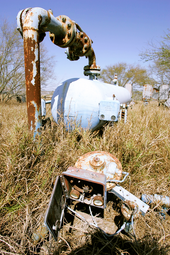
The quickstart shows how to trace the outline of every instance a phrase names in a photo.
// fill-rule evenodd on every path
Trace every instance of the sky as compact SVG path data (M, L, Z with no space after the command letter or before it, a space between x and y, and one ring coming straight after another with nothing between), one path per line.
M130 64L138 64L145 68L146 64L140 58L139 54L148 48L149 42L159 43L170 27L170 0L88 0L84 1L80 0L74 0L70 1L66 0L62 1L53 0L28 0L6 0L1 4L0 13L0 20L6 19L11 24L16 24L16 16L20 10L30 7L40 7L46 10L52 9L54 16L65 15L76 22L82 29L93 41L93 45L92 46L96 55L97 63L102 69L115 64L124 62ZM77 61L72 61L68 60L64 49L53 44L47 34L43 42L48 50L49 54L54 56L56 61L54 69L56 79L48 84L46 90L53 90L63 81L67 79L80 77L81 78L86 78L83 73L84 66L88 64L88 59L82 57Z

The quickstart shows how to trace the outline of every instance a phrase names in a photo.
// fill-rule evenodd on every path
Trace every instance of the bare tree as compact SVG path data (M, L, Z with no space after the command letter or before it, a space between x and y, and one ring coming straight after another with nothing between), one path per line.
M0 94L4 94L4 100L7 101L24 87L24 57L22 44L20 38L19 38L17 30L11 27L7 22L8 21L4 21L0 26Z
M25 94L25 79L24 58L24 54L23 41L21 36L15 27L10 25L7 21L0 22L0 94L3 101L7 101L13 97L18 95ZM44 87L47 83L50 76L51 80L53 77L53 69L55 62L53 57L49 55L47 50L41 42L40 48L41 54L40 52L41 58L40 64L41 70L41 81Z
M167 32L165 35L159 43L156 43L150 42L147 50L146 50L140 54L142 60L147 61L151 61L152 65L150 67L154 77L155 75L158 84L170 84L170 30L169 28Z

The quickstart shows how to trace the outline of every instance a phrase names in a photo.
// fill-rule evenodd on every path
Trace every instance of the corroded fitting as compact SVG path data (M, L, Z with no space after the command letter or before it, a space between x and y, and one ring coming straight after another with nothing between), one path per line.
M92 168L94 169L98 169L102 170L104 168L105 164L105 161L101 158L103 157L95 156L89 161L89 162Z
M70 196L75 199L78 199L80 196L80 194L77 190L73 189L72 189L70 193Z
M136 203L132 201L127 200L126 202L122 204L121 209L122 214L127 221L129 221L131 219L132 215L136 215L138 212L138 207Z
M64 15L59 15L61 16L56 17L56 20L60 23L62 24L62 29L60 29L59 33L51 33L50 31L49 35L52 42L56 45L63 48L68 47L72 44L76 36L76 26L74 21L73 21L68 17Z
M100 196L102 195L96 195L93 199L93 204L96 206L102 206L104 203L103 197Z

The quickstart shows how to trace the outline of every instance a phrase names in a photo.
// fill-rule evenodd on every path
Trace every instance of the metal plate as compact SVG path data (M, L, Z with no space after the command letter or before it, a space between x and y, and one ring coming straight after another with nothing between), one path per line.
M56 179L56 181L53 190L49 204L46 214L45 219L45 223L49 230L52 234L55 240L57 241L58 233L61 227L64 213L65 205L65 198L63 192L62 185L60 180L60 176L59 175Z
M99 111L99 118L100 120L111 121L118 121L118 116L120 109L120 102L117 100L113 100L113 99L111 100L104 100L100 102Z
M146 84L143 86L143 100L150 100L153 92L153 88L152 85Z
M141 211L142 215L146 215L145 214L148 210L149 209L149 205L148 205L138 198L122 187L118 185L116 186L109 192L112 193L122 200L123 201L131 201L137 204L140 211Z

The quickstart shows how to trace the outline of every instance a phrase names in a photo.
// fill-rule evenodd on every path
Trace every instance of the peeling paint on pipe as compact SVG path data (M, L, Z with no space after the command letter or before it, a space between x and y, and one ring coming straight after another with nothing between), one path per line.
M29 129L34 132L34 138L38 132L39 135L40 133L40 127L42 126L41 115L41 103L40 76L40 68L39 39L39 35L37 31L31 30L25 30L23 31L24 43L25 67L26 90L27 100L27 105L28 121Z
M91 46L92 41L82 30L77 24L65 15L61 15L55 18L53 15L51 10L47 11L38 7L33 8L27 8L18 12L17 19L17 28L24 40L25 69L26 88L27 98L27 103L28 123L29 127L34 133L34 137L40 133L40 129L42 125L41 114L41 104L40 81L40 62L39 43L43 40L45 36L45 32L49 31L51 40L60 47L73 47L70 51L72 56L68 59L77 60L81 56L85 56L89 58L89 65L85 67L85 75L89 75L94 76L94 72L95 73L99 74L100 68L96 64L96 60L94 52ZM78 28L81 32L76 32Z

